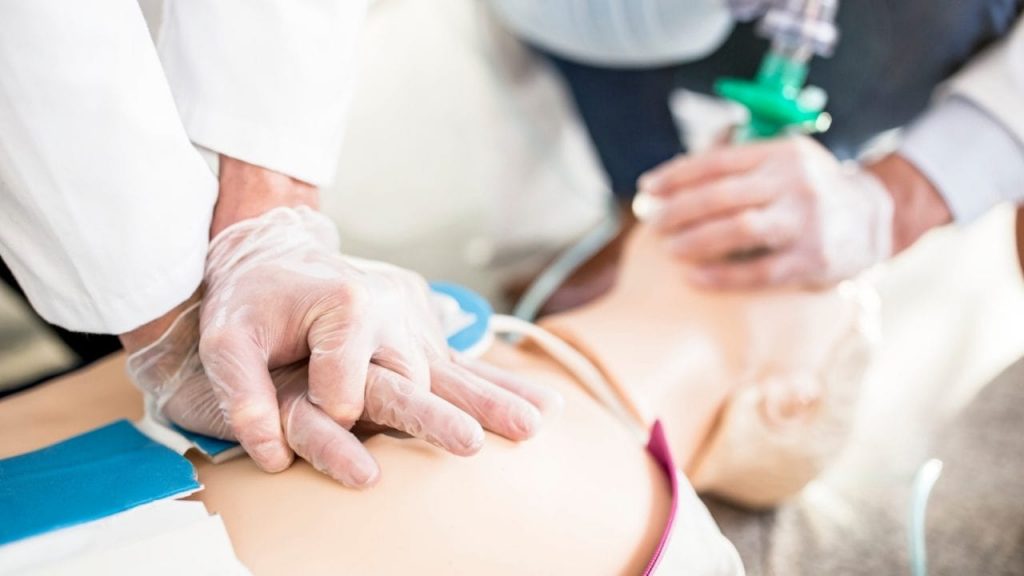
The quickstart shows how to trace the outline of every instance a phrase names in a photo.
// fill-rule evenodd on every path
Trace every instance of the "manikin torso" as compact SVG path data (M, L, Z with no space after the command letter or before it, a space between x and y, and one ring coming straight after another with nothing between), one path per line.
M650 559L666 525L670 493L666 478L632 433L576 384L571 376L536 349L496 345L485 358L559 390L567 400L561 414L547 416L544 429L532 440L517 445L490 434L482 452L472 458L453 457L426 443L379 434L365 441L382 468L382 482L365 492L343 488L301 461L279 475L263 474L245 457L216 466L194 458L204 490L195 496L223 517L239 558L256 574L430 574L639 574ZM855 330L857 303L837 291L726 296L700 293L685 287L678 265L667 260L642 227L630 244L618 285L611 295L587 307L549 320L551 327L600 361L601 367L645 417L658 416L666 423L679 465L704 474L714 438L728 438L729 410L739 410L742 419L758 421L763 401L744 403L742 391L759 388L748 383L780 379L786 391L797 375L819 383L839 344ZM142 400L124 376L120 358L0 402L0 457L24 452L121 417L140 417ZM814 422L799 415L822 403L800 401L793 409L798 422ZM735 480L734 469L727 466L709 486ZM728 463L734 443L724 444L715 460Z

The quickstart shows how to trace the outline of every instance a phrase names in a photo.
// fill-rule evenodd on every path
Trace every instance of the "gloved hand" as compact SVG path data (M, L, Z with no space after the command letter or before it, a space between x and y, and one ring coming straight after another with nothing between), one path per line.
M848 278L892 255L893 201L885 187L874 175L854 164L841 164L826 149L805 135L743 145L718 148L702 154L675 158L640 177L634 212L664 237L667 249L680 258L692 262L691 279L699 285L720 288L750 288L777 285L824 286Z
M172 422L195 432L231 440L236 438L224 416L225 412L200 362L198 341L199 303L185 310L156 342L135 352L128 358L127 369L132 381L145 393L147 413L165 424ZM360 487L372 484L379 475L378 465L358 439L331 419L309 400L307 362L301 361L272 371L271 377L279 406L278 413L286 443L316 468L346 485ZM372 364L368 367L363 420L401 430L458 454L468 454L478 449L482 440L480 425L469 415L418 385L383 367ZM439 385L455 403L484 418L493 418L485 403L514 406L494 410L501 416L517 416L515 409L520 409L529 417L532 410L517 404L526 403L509 395L505 390L528 399L542 407L549 407L559 399L546 390L535 387L496 367L452 356L451 365L439 369ZM521 438L536 428L536 422L528 421L505 424L506 436Z
M292 450L348 485L366 485L376 478L376 464L347 431L361 417L425 438L457 454L472 454L480 448L483 437L480 425L513 440L525 439L537 431L540 420L538 409L557 402L557 394L508 378L495 378L492 371L481 377L474 366L451 356L428 301L426 283L416 275L392 266L352 262L339 255L337 234L329 219L305 208L279 208L227 228L212 241L207 262L206 295L200 313L198 359L188 346L190 332L179 323L155 344L134 354L129 368L139 386L154 393L156 407L178 424L201 433L238 440L263 470L279 471L291 464ZM308 383L298 400L290 400L283 418L270 371L309 359Z

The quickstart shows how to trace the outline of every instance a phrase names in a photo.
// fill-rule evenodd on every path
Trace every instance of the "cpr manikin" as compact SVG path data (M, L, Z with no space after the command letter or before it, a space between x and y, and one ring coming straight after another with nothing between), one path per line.
M560 415L546 414L543 431L532 440L516 444L489 434L483 450L471 459L454 456L425 442L382 433L367 438L364 444L383 469L379 485L364 491L346 489L301 461L277 475L262 473L246 458L215 465L195 458L203 491L196 496L223 518L238 556L255 574L297 573L640 574L654 553L669 518L669 482L631 428L579 385L576 377L537 347L495 344L483 359L560 392L566 401ZM841 361L848 351L858 350L859 302L840 292L721 296L694 292L679 280L680 268L665 257L642 227L628 247L619 285L610 295L581 310L550 319L547 324L594 361L617 388L623 405L645 421L657 415L667 428L676 459L704 487L754 503L767 503L795 490L820 466L819 447L836 445L824 429L853 408L839 403L856 389L859 374ZM138 417L143 409L137 392L107 365L103 374L84 373L0 403L0 455L23 451L117 417ZM735 553L682 477L674 542L684 558L683 573L740 574ZM761 493L742 482L749 472L784 479L785 489ZM757 455L754 468L738 466L749 451ZM779 471L799 464L798 482ZM782 440L801 436L799 449Z
M818 474L844 444L867 363L875 320L873 292L864 285L849 282L834 289L817 291L709 292L692 288L686 281L684 266L669 260L649 229L640 225L629 242L617 284L609 294L583 307L547 319L541 324L566 340L596 363L644 422L658 418L666 425L671 445L695 487L752 507L770 506L795 493Z

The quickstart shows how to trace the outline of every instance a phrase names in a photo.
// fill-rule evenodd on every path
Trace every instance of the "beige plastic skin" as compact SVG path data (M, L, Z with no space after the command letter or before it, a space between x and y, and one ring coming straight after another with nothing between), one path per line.
M538 437L518 445L489 433L483 450L474 457L460 459L422 441L376 435L365 443L382 468L381 484L366 491L348 490L300 461L279 475L264 474L247 458L215 466L195 459L205 490L197 495L211 511L222 515L239 558L257 574L403 574L426 573L481 574L639 574L651 557L665 525L670 493L663 473L624 427L575 384L569 375L535 350L494 346L486 359L562 392L566 403L561 415L547 416ZM845 330L835 326L851 306L837 293L721 296L700 294L685 287L680 270L642 229L630 244L620 284L608 298L550 322L600 358L603 370L614 376L643 411L664 414L682 463L692 465L710 432L722 412L723 402L743 386L736 384L764 373L797 373L829 355L824 343ZM121 417L141 416L141 397L123 374L123 360L116 359L0 402L0 457L25 452Z
M544 320L541 324L584 352L599 365L634 410L649 422L659 417L664 423L677 460L699 492L712 492L747 507L773 506L802 489L838 454L847 439L873 339L873 291L862 283L849 282L836 288L815 291L784 289L755 292L706 292L687 285L684 265L669 259L649 228L639 225L626 246L618 283L608 295L588 305Z
M238 558L256 574L640 574L654 551L666 522L670 491L663 473L618 422L579 389L569 377L544 359L501 346L489 358L564 393L566 404L561 415L550 417L536 438L518 445L490 433L481 452L470 458L455 457L425 442L379 435L367 440L367 447L382 468L380 484L364 491L345 488L300 460L282 474L266 474L245 458L214 466L194 457L204 489L197 496L211 512L222 514ZM136 418L142 414L141 397L124 376L123 359L119 358L0 402L0 458L34 449L121 417Z

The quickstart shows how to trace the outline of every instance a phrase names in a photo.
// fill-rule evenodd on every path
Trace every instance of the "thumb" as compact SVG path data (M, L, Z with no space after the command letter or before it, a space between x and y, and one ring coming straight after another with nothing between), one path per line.
M266 358L246 334L233 330L224 330L209 334L202 334L200 341L200 356L213 390L217 397L221 411L230 431L260 468L268 472L280 472L291 464L293 455L285 441L282 430L275 389L268 371Z

